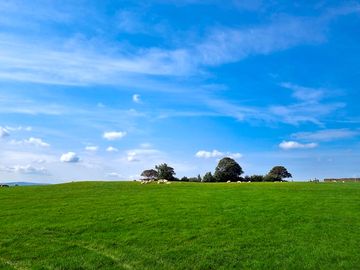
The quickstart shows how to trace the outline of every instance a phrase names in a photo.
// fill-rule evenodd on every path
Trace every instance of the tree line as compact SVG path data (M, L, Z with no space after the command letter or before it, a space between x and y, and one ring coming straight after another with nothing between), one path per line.
M185 176L180 179L175 177L176 174L174 169L165 163L161 164L155 166L155 169L149 169L142 171L141 176L146 180L152 180L165 179L171 181L196 182L236 182L240 181L245 182L271 182L286 181L285 179L293 177L287 170L284 166L276 166L271 169L268 174L262 175L242 176L244 172L241 166L233 159L228 157L224 157L219 161L214 173L210 172L205 173L202 178L200 174L196 177L189 177L189 178Z

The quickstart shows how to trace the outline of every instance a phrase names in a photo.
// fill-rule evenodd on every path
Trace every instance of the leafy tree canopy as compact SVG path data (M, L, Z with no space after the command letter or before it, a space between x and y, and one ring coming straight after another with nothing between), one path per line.
M232 181L237 181L242 173L243 173L243 171L241 167L234 159L227 157L225 157L220 160L215 170L215 172L214 176L217 181L221 182L225 182L229 180Z
M160 179L173 180L176 173L175 174L174 168L173 168L169 166L165 163L155 166L155 168L158 174L158 179Z
M276 181L281 181L285 178L291 178L292 176L287 170L284 166L276 166L271 169L271 170L268 174L269 177L274 179Z
M146 179L150 180L151 179L156 179L158 177L158 173L157 171L153 169L148 169L150 170L144 170L141 175L143 177Z
M216 182L216 180L212 174L211 172L207 172L203 177L202 181L205 182Z

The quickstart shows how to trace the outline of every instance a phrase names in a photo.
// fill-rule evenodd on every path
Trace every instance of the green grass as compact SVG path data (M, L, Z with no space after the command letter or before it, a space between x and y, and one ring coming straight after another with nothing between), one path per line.
M316 184L310 183L267 183L223 184L176 183L169 185L142 185L138 183L120 182L88 182L48 186L0 188L0 269L211 269L360 269L360 184L343 183Z

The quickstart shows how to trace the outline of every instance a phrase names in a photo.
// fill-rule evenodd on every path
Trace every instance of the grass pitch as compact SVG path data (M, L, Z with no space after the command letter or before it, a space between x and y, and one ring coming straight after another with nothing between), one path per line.
M83 182L48 186L0 188L0 269L205 269L360 269L360 183L320 183L257 183L235 184L174 183L170 185L143 185L131 182Z

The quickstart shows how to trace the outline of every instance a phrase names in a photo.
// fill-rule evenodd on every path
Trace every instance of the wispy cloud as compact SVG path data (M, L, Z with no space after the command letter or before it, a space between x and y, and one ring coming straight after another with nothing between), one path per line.
M319 126L323 126L323 118L330 115L340 109L345 107L346 103L340 102L322 101L323 97L328 94L329 90L316 88L304 87L288 83L284 84L279 85L293 91L291 94L298 102L290 102L286 104L270 104L262 107L247 105L235 104L234 102L221 99L216 99L212 98L205 100L206 104L220 114L234 118L240 121L256 122L257 121L269 123L284 123L292 125L298 125L302 123L312 123Z
M112 54L106 53L106 46L100 50L95 48L90 48L81 41L77 41L70 45L65 44L62 46L40 41L36 42L41 44L36 44L20 37L6 35L2 34L0 45L0 60L3 64L0 70L0 79L34 82L40 83L72 85L105 84L116 84L129 85L136 82L139 75L153 75L151 76L163 75L180 76L188 72L191 63L188 59L189 55L185 49L166 50L154 48L141 49L136 53ZM57 62L56 68L52 63Z
M157 160L161 159L164 155L164 153L157 149L151 148L138 148L136 149L132 149L127 151L126 154L126 160L129 162L139 162L144 160L145 159Z
M6 129L10 131L32 131L32 127L30 126L18 126L14 127L10 126L6 126Z
M328 90L327 89L317 88L313 88L301 86L286 82L288 83L281 83L280 86L284 88L290 89L293 93L293 97L301 101L303 101L307 103L315 103L322 99L325 95Z
M14 140L10 141L11 144L18 145L30 145L38 147L50 147L50 144L46 142L39 138L31 137L30 138L23 140L19 140L21 141Z
M29 164L30 165L17 165L9 167L6 167L0 168L0 170L7 172L13 173L26 174L46 175L50 174L49 173L44 167L35 167Z
M324 129L326 130L322 130L311 132L301 132L292 134L291 136L296 139L308 141L331 141L343 139L353 138L360 135L360 132L356 130L344 129Z
M168 76L173 77L199 75L204 67L239 61L253 55L266 55L291 48L299 45L320 43L326 41L326 28L329 21L337 16L344 16L357 10L348 8L343 12L330 15L324 14L318 18L308 17L274 16L272 20L266 24L238 28L234 27L217 27L209 30L207 35L197 38L195 42L190 38L182 40L182 45L174 48L149 47L127 48L120 43L116 46L92 40L51 37L44 40L17 35L1 34L0 51L0 60L2 64L0 70L0 79L5 80L23 81L52 84L79 85L100 84L113 84L124 85L139 84L139 75L144 81L147 77ZM124 29L133 30L137 28L129 13L120 13L120 24ZM52 63L57 63L56 68Z
M341 102L335 102L337 103L322 104L318 104L315 106L309 106L305 103L301 103L288 105L276 105L272 106L268 109L270 113L273 117L274 120L279 119L280 121L288 124L297 125L301 123L311 123L315 124L319 126L323 126L322 118L329 115L334 112L340 109L345 107L345 104Z
M252 27L247 29L225 28L221 28L213 30L205 41L196 48L197 52L200 56L199 60L201 64L214 65L238 61L252 55L266 55L277 51L281 51L302 44L315 44L326 40L325 32L323 30L324 25L317 20L312 18L290 17L279 17L267 25Z

